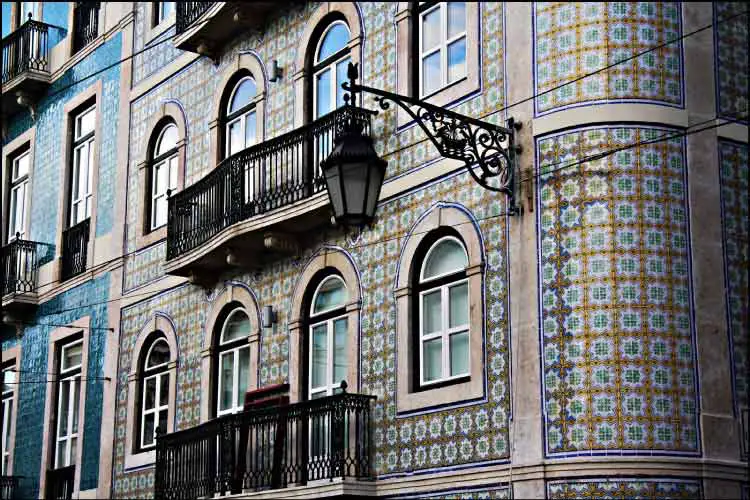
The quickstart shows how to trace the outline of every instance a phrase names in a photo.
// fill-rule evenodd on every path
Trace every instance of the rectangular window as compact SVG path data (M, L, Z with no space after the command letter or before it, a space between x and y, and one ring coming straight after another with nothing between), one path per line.
M11 174L8 197L9 202L8 223L8 241L17 238L25 238L25 227L27 194L29 187L30 151L26 150L11 160Z
M155 164L152 171L152 194L151 221L151 229L153 230L166 224L167 220L167 214L168 200L167 191L173 193L177 190L178 168L178 156L176 154Z
M160 24L166 20L174 13L175 9L175 2L154 2L154 27Z
M96 107L92 106L74 117L73 149L70 198L70 226L73 226L91 217L93 199L93 184L95 137Z
M3 367L2 372L3 379L2 392L2 475L4 476L9 474L10 455L12 451L10 448L10 433L12 425L13 404L14 394L16 386L16 373L13 367L14 362Z
M77 445L79 436L78 422L79 418L81 378L83 341L79 339L59 347L59 374L56 405L57 413L55 429L54 456L54 465L56 469L75 465Z
M466 6L465 2L442 2L435 4L427 2L420 2L418 9L419 13L418 20L419 67L420 96L424 97L432 94L441 89L462 79L467 76L467 34L466 29L467 21Z

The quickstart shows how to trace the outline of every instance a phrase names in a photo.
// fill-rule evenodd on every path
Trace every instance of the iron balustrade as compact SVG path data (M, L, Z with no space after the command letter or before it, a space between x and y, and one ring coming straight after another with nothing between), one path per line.
M50 25L37 21L29 19L15 31L2 39L2 85L26 71L32 70L44 72L49 72L49 57L48 45Z
M63 231L62 240L62 249L61 280L66 280L84 272L86 268L87 257L87 253L90 231L90 219L86 219Z
M376 397L342 392L332 396L289 405L247 411L214 419L196 427L157 437L154 494L155 499L192 499L245 491L281 488L291 484L304 484L308 481L338 478L368 478L372 476L370 413L370 403Z
M200 17L216 2L189 2L177 2L176 7L176 33L179 34L184 32Z
M74 487L75 465L49 470L47 472L45 491L45 500L71 500Z
M43 256L46 245L32 241L22 240L17 238L5 246L0 251L0 268L3 274L1 283L3 296L10 294L30 293L36 291L38 272L41 257Z
M0 500L14 500L16 497L16 491L18 487L19 480L19 476L14 476L2 475L0 478Z
M74 20L73 47L73 53L76 53L97 38L99 33L98 27L99 23L99 18L100 2L90 2L77 2L75 7Z
M300 128L248 148L226 159L215 169L199 181L173 196L168 200L167 259L172 259L198 247L229 226L253 216L300 201L325 189L325 180L319 164L332 152L335 137L344 129L345 124L354 121L361 123L364 135L370 134L370 118L375 112L358 107L344 106Z

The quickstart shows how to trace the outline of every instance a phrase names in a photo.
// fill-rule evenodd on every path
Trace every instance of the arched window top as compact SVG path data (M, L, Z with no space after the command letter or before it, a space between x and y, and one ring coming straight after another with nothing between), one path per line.
M150 347L145 359L144 369L148 370L160 367L167 364L170 360L170 351L168 343L164 337L160 337L154 341Z
M318 286L314 293L312 302L311 315L316 315L345 306L348 296L348 292L345 284L341 277L336 275L332 275L325 278Z
M434 243L427 253L421 270L420 279L422 281L434 279L464 270L468 264L468 257L465 249L462 243L456 238L452 236L445 236Z
M342 21L335 21L330 24L321 37L316 53L315 62L316 64L323 61L332 56L346 47L351 37L350 31L347 25Z
M257 94L257 88L255 80L249 76L245 76L235 86L230 97L227 111L227 115L230 115L242 109L251 103Z
M170 123L163 127L157 140L155 151L155 157L158 157L172 150L177 147L178 135L178 131L177 127L174 123Z
M251 330L250 320L244 309L238 308L232 311L227 317L223 325L219 343L221 345L249 337Z

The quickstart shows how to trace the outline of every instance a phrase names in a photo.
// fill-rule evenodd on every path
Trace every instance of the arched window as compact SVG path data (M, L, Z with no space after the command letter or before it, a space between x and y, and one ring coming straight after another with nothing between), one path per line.
M470 375L469 362L469 285L466 272L469 257L463 244L456 236L443 236L433 243L424 255L415 289L416 304L419 310L414 312L418 318L419 374L419 382L421 386L442 382Z
M330 112L344 104L344 92L340 85L347 80L347 65L351 60L348 43L351 37L350 30L345 22L338 20L331 23L326 29L320 38L314 54L312 75L313 81L313 117L318 118Z
M169 395L170 382L169 363L171 359L170 349L163 332L155 332L152 336L150 342L141 361L140 370L141 388L139 401L140 405L140 416L138 440L138 449L143 450L155 447L157 430L161 432L166 432L168 427L168 421L170 394Z
M162 127L152 149L150 180L150 204L149 229L153 230L165 225L167 221L168 192L173 194L178 184L178 129L174 123L170 122Z
M244 76L235 85L228 100L225 111L225 156L227 157L239 152L257 143L257 119L256 106L257 88L255 80L250 76Z
M251 331L250 320L247 313L244 309L237 307L230 311L222 325L218 340L216 362L218 372L216 392L217 398L217 416L241 411L244 403L244 396L248 389L248 384L250 377L250 347L248 342Z
M312 297L308 321L309 328L308 359L308 398L313 399L332 395L340 391L341 381L347 379L348 365L347 353L348 317L345 306L348 300L348 293L345 283L339 275L328 275L318 285Z

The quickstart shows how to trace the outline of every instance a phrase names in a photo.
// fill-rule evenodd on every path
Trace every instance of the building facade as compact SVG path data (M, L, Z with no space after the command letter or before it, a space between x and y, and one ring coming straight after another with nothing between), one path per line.
M48 485L62 483L75 497L336 496L511 498L735 498L748 496L748 242L747 15L741 5L656 2L584 3L415 2L233 3L216 2L30 3L3 3L3 108L12 105L3 122L3 315L3 477L18 477L22 496L59 496ZM349 62L358 64L362 84L416 98L497 125L517 121L514 200L479 185L461 162L442 157L414 118L396 106L384 109L366 92L352 108L341 88ZM343 123L358 122L388 166L373 221L362 228L336 226L320 164L332 150ZM42 40L50 40L45 68L25 66L5 78L14 61L35 59ZM47 31L12 42L38 18ZM79 49L78 34L90 34L92 18L99 30ZM81 423L65 428L68 405ZM32 21L16 22L30 8Z

